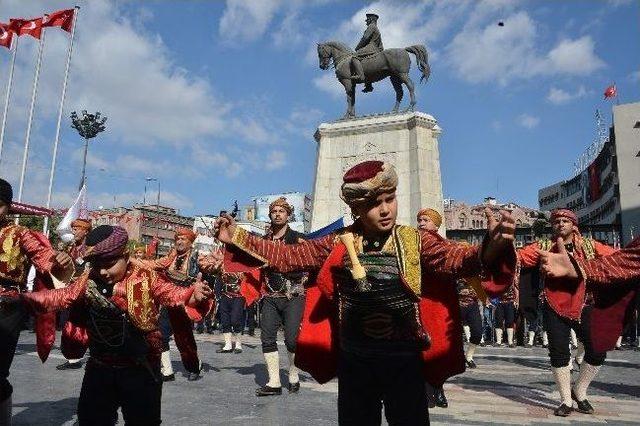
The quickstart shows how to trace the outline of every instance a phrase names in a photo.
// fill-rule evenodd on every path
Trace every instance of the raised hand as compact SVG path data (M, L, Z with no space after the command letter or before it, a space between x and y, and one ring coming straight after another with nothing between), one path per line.
M195 303L199 303L209 298L213 293L211 289L206 281L202 280L202 273L198 273L195 281L193 285L194 286L194 290L192 294L191 298Z
M496 219L491 209L487 207L484 212L487 218L488 242L484 247L483 252L483 263L488 265L494 263L498 256L508 247L512 246L515 238L515 221L509 212L505 210L500 210L500 220Z
M216 220L214 224L214 233L216 238L220 241L226 244L231 243L232 238L235 231L236 223L234 218L230 215L225 213L220 216Z
M556 245L558 248L558 253L553 253L549 251L538 250L540 257L540 264L542 272L547 276L553 278L572 278L577 279L579 276L575 266L571 260L568 253L565 248L563 239L560 236L556 241Z
M223 251L217 250L212 252L208 255L201 254L198 258L198 264L201 270L208 273L213 273L221 271L223 266L224 256Z

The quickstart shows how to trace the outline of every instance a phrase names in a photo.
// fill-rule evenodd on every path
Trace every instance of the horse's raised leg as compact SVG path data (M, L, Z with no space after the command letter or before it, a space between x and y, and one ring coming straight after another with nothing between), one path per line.
M351 79L341 79L340 82L344 86L346 95L347 105L347 109L345 114L342 118L351 118L355 117L355 86Z
M403 98L403 94L402 81L396 76L394 75L389 77L392 84L396 94L396 101L394 106L392 110L394 113L398 111L401 102Z
M407 87L409 92L410 98L410 103L408 109L407 107L407 111L413 111L416 104L415 98L414 85L414 84L410 77L408 73L404 73L399 75L402 81Z

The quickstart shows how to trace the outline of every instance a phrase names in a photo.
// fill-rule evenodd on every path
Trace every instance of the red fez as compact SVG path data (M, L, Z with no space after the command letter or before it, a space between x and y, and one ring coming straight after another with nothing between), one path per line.
M343 183L359 183L374 177L383 170L383 166L384 162L380 161L365 161L354 166L346 172L343 178Z
M181 236L185 237L192 242L194 242L196 238L196 234L191 230L186 228L180 228L176 230L176 237Z
M578 219L576 214L572 211L568 209L556 209L551 212L551 222L555 221L558 218L565 218L569 220L576 226L578 225Z

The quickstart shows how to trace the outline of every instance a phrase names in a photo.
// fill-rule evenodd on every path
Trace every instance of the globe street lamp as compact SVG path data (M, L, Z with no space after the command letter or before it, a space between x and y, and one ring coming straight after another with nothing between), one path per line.
M75 110L71 114L72 125L71 127L77 130L80 136L85 139L84 147L84 151L82 171L82 175L79 187L81 189L85 182L86 178L86 165L89 140L94 138L101 132L105 131L105 123L107 120L107 116L102 116L100 112L96 112L95 114L88 114L86 110L82 110L80 118Z

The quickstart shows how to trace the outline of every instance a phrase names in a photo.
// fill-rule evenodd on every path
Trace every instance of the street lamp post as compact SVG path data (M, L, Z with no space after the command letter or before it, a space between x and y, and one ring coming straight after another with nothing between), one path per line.
M84 140L84 150L82 171L82 175L79 187L81 189L85 182L86 178L86 165L89 141L105 130L105 122L107 121L107 117L102 115L99 111L94 114L88 114L86 110L81 111L82 117L79 117L75 110L71 114L72 125L71 127L77 130L79 134Z
M146 198L146 183L155 181L157 184L157 188L156 209L156 238L157 240L159 236L160 220L160 212L159 208L160 204L160 183L158 178L147 177L146 179L145 177L145 200Z

